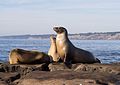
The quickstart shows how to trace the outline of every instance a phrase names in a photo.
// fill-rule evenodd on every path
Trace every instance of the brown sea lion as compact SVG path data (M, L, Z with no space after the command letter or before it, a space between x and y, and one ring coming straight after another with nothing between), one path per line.
M15 49L11 50L11 51L9 55L9 60L10 64L32 64L45 63L50 63L52 61L50 55L49 57L46 53L42 52L35 51L31 51L20 49Z
M54 27L53 29L57 34L56 41L57 51L60 57L63 61L65 64L78 63L100 63L100 60L94 57L92 53L88 51L75 47L71 42L68 37L68 33L66 29L63 27Z
M50 36L50 41L51 43L50 48L48 54L50 56L53 58L53 62L58 62L60 58L57 52L56 42L56 38L52 36Z

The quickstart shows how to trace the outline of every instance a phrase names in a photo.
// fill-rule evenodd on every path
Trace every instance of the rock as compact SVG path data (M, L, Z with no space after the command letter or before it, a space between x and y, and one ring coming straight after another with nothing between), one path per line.
M0 81L0 85L8 85L6 82L2 81Z
M19 85L99 85L101 84L96 84L94 80L86 79L76 79L70 80L58 79L54 79L41 81L34 79L27 79L18 84Z
M120 62L114 62L111 64L120 65Z
M34 85L32 84L37 85L48 85L46 84L53 85L81 85L79 84L88 85L113 85L117 83L119 85L118 82L119 84L120 77L119 72L120 74L120 69L119 65L103 64L73 64L70 69L67 67L62 63L55 64L55 63L53 64L49 64L49 68L50 72L47 72L35 71L30 74L26 75L24 79L20 80L20 83L17 85L27 85L25 84Z
M81 85L79 84L86 85L105 85L114 84L118 82L117 78L116 80L116 75L103 73L93 72L83 72L67 71L57 71L47 72L36 71L32 72L32 73L25 76L24 79L21 79L18 84L19 85Z
M50 71L54 71L63 70L71 70L63 63L50 63L52 64L48 64L50 65L48 66Z
M83 85L81 84L85 85L89 84L96 85L100 85L98 84L97 84L95 80L91 79L80 79L80 77L79 73L70 71L58 71L48 72L34 71L36 72L32 72L31 74L26 75L26 77L24 79L20 80L18 85L81 85L79 84Z
M20 64L22 65L18 64L14 65L6 64L0 64L0 79L2 79L2 81L4 81L4 82L1 82L0 81L1 84L0 85L3 83L3 84L4 85L4 83L5 82L5 83L10 84L14 81L16 82L14 82L15 84L16 85L16 83L20 82L16 80L23 78L24 78L25 75L31 72L36 70L37 71L48 71L49 69L48 70L48 65L46 64L41 64L29 65L25 64L27 65L23 64Z
M52 63L50 64L39 64L31 65L19 64L15 65L5 64L0 64L0 85L120 85L120 64L80 64L82 63L72 64L69 69L65 64L61 63Z
M120 79L119 81L114 84L116 85L120 85Z
M30 71L38 70L43 71L48 71L49 69L48 68L48 64L42 63L44 64L31 64L33 65L25 64L17 64L13 65L7 64L0 64L0 72L22 72L23 70Z
M61 63L59 63L53 64L55 63L51 64L53 63L49 64L49 66L48 66L50 71L55 71L64 70L64 71L66 70L70 70L78 72L84 71L89 72L102 72L113 73L117 74L120 73L120 65L116 64L97 64L99 63L95 64L80 64L82 63L73 64L72 63L71 68L68 68L65 64Z
M118 74L120 71L120 65L108 64L81 64L79 65L73 70L78 72L81 71L94 72L102 72L111 73Z
M4 84L5 83L9 83L10 84L15 80L20 78L20 74L16 72L10 73L12 72L5 72L7 73L0 72L0 78L2 82L0 82Z
M50 63L48 66L49 70L52 71L67 70L72 70L76 69L80 64L81 66L81 63L73 64L69 67L68 67L63 63Z

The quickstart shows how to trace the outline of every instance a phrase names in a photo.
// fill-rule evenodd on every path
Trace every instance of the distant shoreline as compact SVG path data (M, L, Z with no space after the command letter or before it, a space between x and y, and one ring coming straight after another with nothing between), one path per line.
M68 35L70 39L86 40L120 40L120 32L96 32L92 33L85 33L71 34ZM14 35L4 36L0 36L0 39L47 39L51 36L49 35L57 36L54 34L44 34L40 35Z

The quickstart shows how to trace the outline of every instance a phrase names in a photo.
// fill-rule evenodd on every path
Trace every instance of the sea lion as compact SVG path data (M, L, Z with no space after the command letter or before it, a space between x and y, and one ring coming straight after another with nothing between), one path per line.
M100 63L100 60L94 57L92 53L88 51L75 47L71 42L68 37L68 33L66 29L67 28L61 27L54 27L53 29L57 34L56 41L57 51L60 57L63 61L65 64L78 63Z
M50 63L52 61L50 55L49 57L46 53L42 52L35 51L31 51L20 49L15 49L11 50L11 51L9 55L9 60L10 64L33 64L46 63Z
M50 48L48 54L50 56L53 58L53 62L58 62L60 58L57 52L56 42L56 38L52 36L50 36L50 41L51 43Z

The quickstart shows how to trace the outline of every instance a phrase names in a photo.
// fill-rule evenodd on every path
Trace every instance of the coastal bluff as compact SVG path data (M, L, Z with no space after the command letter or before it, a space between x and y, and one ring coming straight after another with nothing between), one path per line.
M7 63L1 63L0 66L0 85L120 85L120 63L104 64L97 64L99 63L91 64L84 64L78 63L76 64L72 64L71 68L65 67L67 66L62 63L56 63L44 64L46 63L40 64L33 64L29 65L25 64L17 64L11 65Z

